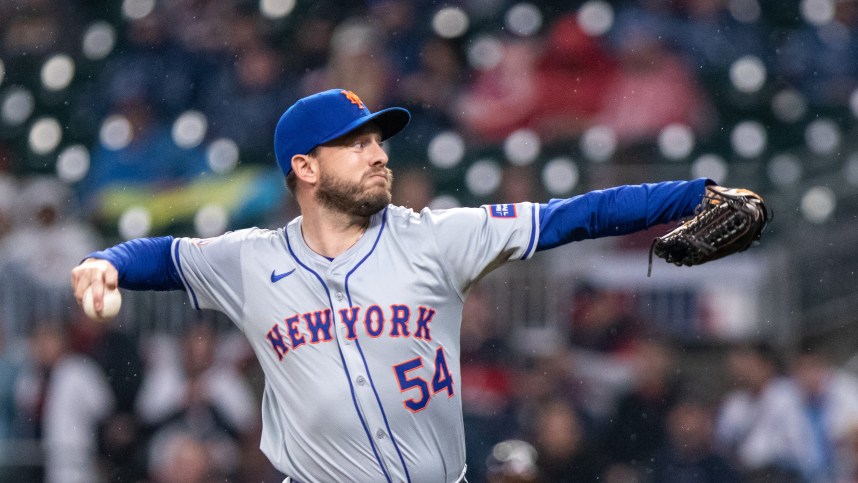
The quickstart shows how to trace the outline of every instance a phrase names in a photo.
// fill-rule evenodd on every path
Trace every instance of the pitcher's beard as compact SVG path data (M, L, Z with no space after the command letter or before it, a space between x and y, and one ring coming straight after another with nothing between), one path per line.
M367 218L381 210L392 201L392 186L393 178L392 171L388 168L384 168L387 179L387 187L374 186L368 189L362 187L363 181L353 184L322 174L316 196L317 200L326 207L351 215Z

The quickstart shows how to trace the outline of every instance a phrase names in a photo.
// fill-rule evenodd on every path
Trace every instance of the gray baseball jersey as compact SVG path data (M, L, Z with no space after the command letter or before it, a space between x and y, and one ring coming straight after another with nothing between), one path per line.
M172 248L173 260L195 307L223 311L245 333L265 373L261 448L276 468L297 481L410 482L450 482L459 480L466 468L460 380L460 331L462 307L469 288L483 276L506 261L529 258L535 250L539 231L538 204L523 203L419 212L392 205L372 216L368 229L356 244L331 261L308 248L301 234L301 216L279 230L247 229L208 239L175 239Z

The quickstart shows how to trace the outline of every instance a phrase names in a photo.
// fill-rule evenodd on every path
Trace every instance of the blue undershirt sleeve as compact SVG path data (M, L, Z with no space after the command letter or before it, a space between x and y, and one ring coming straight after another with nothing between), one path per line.
M124 289L137 290L153 290L162 291L184 289L183 285L176 268L172 260L170 251L173 240L171 236L151 238L141 238L128 241L102 251L97 251L89 254L84 258L95 258L107 260L115 266L119 274L119 286Z
M549 249L571 242L608 236L629 234L659 224L677 220L690 215L703 198L706 186L715 183L705 177L692 181L677 181L625 186L596 191L566 199L554 199L545 204L540 204L540 231L537 251Z

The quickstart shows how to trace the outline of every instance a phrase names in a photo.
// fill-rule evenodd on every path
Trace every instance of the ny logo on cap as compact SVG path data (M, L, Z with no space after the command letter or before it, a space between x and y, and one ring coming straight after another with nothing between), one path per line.
M361 99L353 92L349 90L342 90L340 93L344 95L350 102L358 106L361 110L366 109Z

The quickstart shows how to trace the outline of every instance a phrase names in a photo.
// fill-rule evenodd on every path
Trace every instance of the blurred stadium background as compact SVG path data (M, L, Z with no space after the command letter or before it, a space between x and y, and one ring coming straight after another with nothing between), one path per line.
M206 237L248 226L280 227L299 213L276 168L270 143L282 110L304 95L336 86L352 89L373 109L402 104L415 114L409 130L389 143L397 203L419 209L566 197L614 185L704 176L761 193L775 213L761 248L690 271L656 261L652 278L645 277L648 243L661 229L627 237L578 243L495 272L470 296L463 323L462 389L468 438L469 481L786 481L857 481L858 397L856 350L858 203L858 2L845 0L651 0L625 1L393 0L3 0L0 4L0 445L0 481L281 481L257 449L261 374L237 331L217 314L193 312L182 294L126 293L121 318L107 326L86 322L68 290L68 272L85 253L129 238L166 235Z

